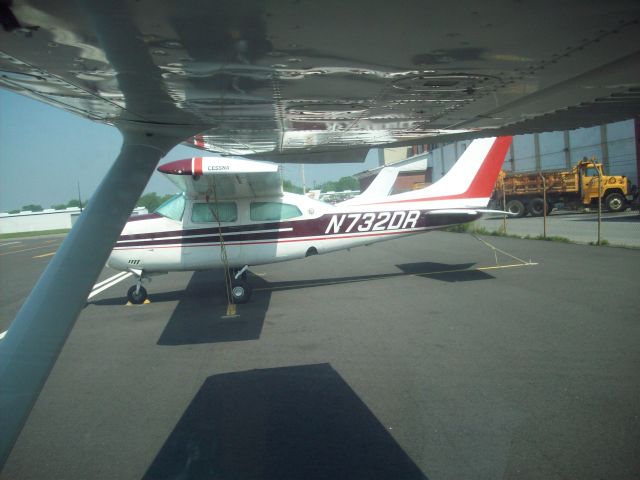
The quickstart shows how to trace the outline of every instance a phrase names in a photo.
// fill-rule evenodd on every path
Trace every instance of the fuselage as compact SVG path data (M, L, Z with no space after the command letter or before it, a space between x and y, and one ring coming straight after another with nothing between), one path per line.
M107 263L110 267L121 270L142 270L147 273L187 270L202 270L220 267L226 264L230 268L279 262L349 248L413 234L473 220L480 215L457 214L430 216L424 202L401 201L397 202L355 206L336 206L317 201L302 195L287 193L279 197L247 198L215 202L178 196L155 213L129 219ZM446 202L431 202L434 207L446 207Z

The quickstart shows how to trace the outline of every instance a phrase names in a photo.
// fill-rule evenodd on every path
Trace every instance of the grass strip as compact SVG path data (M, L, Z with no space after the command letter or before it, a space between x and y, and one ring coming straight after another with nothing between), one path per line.
M48 235L59 234L64 234L68 233L71 229L57 229L53 230L47 230L27 232L19 232L0 234L0 240L10 239L17 238L32 237Z

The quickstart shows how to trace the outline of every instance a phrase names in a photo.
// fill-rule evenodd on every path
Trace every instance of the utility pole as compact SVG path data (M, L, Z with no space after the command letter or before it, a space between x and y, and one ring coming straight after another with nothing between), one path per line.
M83 206L81 196L80 185L79 180L78 178L77 183L78 196L80 211L82 212L83 210Z

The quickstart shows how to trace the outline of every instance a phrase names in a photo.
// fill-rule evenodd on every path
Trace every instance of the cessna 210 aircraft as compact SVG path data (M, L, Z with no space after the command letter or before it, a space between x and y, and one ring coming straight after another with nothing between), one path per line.
M272 163L225 157L196 158L171 162L157 168L185 192L164 203L152 214L129 219L108 261L109 267L133 272L139 280L128 290L128 299L135 304L142 303L148 295L141 283L145 276L181 270L200 270L222 267L229 269L242 268L228 276L230 300L236 303L248 302L252 289L245 280L248 266L288 260L354 247L471 221L485 213L497 177L511 143L511 137L499 137L473 141L450 171L439 181L422 189L388 196L398 173L393 167L386 167L362 195L333 206L301 195L283 192L278 166Z
M285 2L278 0L156 2L148 0L13 0L0 2L0 86L95 121L115 125L123 135L122 150L87 207L33 289L0 344L0 466L5 461L18 434L136 202L161 158L181 141L210 152L281 162L361 162L371 147L412 145L585 127L632 118L640 113L640 6L636 0L584 0L520 2L501 0L493 2L459 1L454 15L448 2L408 1L401 3L368 0L308 2Z

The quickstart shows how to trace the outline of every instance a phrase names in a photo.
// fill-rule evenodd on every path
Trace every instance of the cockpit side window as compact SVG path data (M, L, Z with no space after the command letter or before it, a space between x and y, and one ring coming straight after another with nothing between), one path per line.
M237 219L237 205L233 202L220 202L216 203L194 203L192 207L191 220L195 223L218 222L235 222Z
M167 218L178 221L181 221L184 211L186 202L184 194L177 194L159 206L154 212L157 213Z
M302 215L302 213L296 205L288 204L277 202L252 202L250 206L250 219L254 221L269 221L291 219Z

